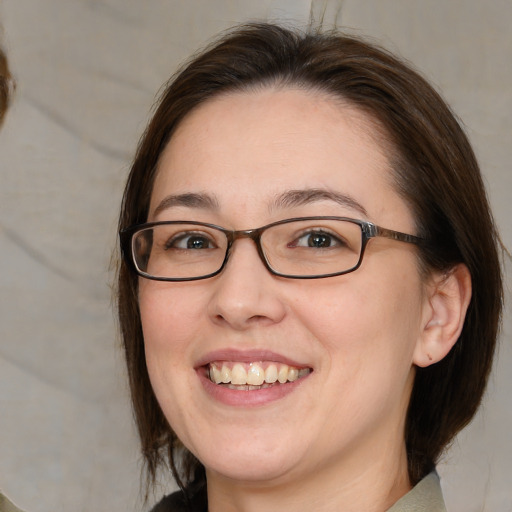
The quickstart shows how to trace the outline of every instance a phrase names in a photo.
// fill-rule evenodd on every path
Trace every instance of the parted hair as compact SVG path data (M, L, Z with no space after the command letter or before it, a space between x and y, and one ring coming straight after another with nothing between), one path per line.
M420 249L419 259L424 272L449 272L456 264L463 263L468 267L472 282L472 296L461 335L450 353L441 362L425 368L417 368L406 421L405 436L410 481L413 485L432 470L443 451L454 437L473 417L482 399L492 364L500 322L503 297L499 242L478 164L468 139L453 113L433 87L406 62L372 43L334 32L302 31L266 23L237 26L194 57L166 84L138 146L124 192L119 222L119 230L147 220L150 198L160 156L180 122L195 108L217 95L266 87L295 87L324 92L360 110L378 126L392 169L396 189L408 204L414 216L418 234L430 242ZM134 413L146 465L147 491L161 466L169 465L180 486L184 488L204 478L204 467L180 442L164 416L151 387L145 360L144 343L138 304L138 278L123 257L118 268L118 313L127 366Z

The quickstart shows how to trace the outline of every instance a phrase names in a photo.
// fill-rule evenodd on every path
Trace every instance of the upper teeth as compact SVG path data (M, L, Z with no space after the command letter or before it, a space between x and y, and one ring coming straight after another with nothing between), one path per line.
M309 368L300 369L284 364L278 364L270 363L265 370L262 364L253 362L247 365L240 363L235 363L232 366L226 363L211 363L209 366L209 377L215 384L222 384L261 386L265 383L270 384L277 382L281 383L292 382L306 375L310 372Z

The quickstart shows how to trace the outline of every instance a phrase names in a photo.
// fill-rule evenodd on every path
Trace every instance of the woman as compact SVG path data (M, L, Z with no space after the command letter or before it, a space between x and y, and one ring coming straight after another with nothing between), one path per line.
M138 148L125 191L119 224L123 257L119 273L119 313L135 413L150 484L158 468L168 462L183 491L164 499L154 510L248 511L301 509L323 511L445 510L434 465L445 447L472 418L480 402L490 370L500 318L502 289L496 234L476 160L465 135L441 98L420 76L390 54L359 40L332 34L303 35L271 24L241 26L198 56L169 82Z

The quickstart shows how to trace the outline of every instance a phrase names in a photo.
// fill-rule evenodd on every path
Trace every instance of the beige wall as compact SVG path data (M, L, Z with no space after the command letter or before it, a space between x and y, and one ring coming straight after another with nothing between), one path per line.
M246 18L284 17L304 22L310 10L308 1L148 0L0 0L0 20L4 27L4 38L18 82L17 96L0 137L0 488L30 512L89 510L115 512L141 510L138 491L139 459L126 393L123 364L110 305L109 255L115 241L116 214L130 157L147 118L156 91L180 61L216 32ZM480 159L505 244L512 248L512 149L512 31L512 3L508 0L348 0L328 3L328 23L333 19L337 5L341 5L339 24L375 37L413 62L438 85L464 121ZM473 424L462 433L440 468L450 512L512 511L512 443L511 314L508 307L500 357L483 410ZM316 2L313 10L318 13L325 2Z

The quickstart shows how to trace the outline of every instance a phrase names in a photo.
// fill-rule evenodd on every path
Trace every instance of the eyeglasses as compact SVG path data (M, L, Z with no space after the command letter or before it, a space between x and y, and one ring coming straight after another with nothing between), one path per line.
M370 222L343 217L315 216L281 220L256 229L233 231L209 223L182 221L154 222L133 226L119 232L123 256L139 275L145 278L161 281L190 281L210 278L220 273L226 265L235 241L242 238L251 238L255 243L260 257L266 267L272 274L286 278L299 279L312 279L336 276L352 272L360 266L368 241L375 237L383 237L398 241L420 245L424 243L423 238L383 228Z

